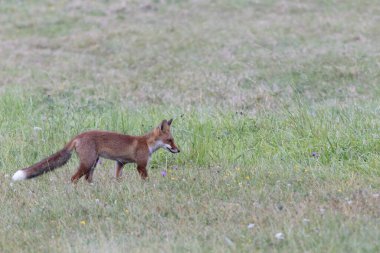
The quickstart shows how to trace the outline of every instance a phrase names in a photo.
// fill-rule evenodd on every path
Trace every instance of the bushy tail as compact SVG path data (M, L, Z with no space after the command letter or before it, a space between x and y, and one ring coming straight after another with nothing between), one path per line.
M46 172L48 172L62 166L67 163L67 162L71 157L71 149L70 149L66 147L61 150L47 158L29 167L19 170L13 175L12 179L13 181L29 179L35 177L36 177Z

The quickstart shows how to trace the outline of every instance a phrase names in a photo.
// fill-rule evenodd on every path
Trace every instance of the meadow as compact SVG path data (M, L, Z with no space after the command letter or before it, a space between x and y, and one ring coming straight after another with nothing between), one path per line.
M181 0L129 1L5 1L0 2L0 252L380 252L380 45L379 6L370 1L299 1L250 0L190 1ZM10 181L14 172L37 162L58 150L75 135L90 129L99 129L139 135L149 131L164 119L174 118L172 127L173 135L182 153L174 154L161 150L155 153L148 169L149 180L142 181L133 165L126 165L121 181L114 178L114 163L103 159L96 169L92 185L81 179L75 186L69 181L79 162L75 155L66 166L35 179L19 182Z

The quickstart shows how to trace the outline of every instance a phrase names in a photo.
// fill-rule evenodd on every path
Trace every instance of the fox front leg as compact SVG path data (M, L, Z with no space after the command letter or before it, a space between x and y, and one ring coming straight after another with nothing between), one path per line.
M147 167L147 162L139 162L141 163L137 163L137 168L139 175L140 173L141 178L145 180L146 178L147 180L148 175L146 167Z

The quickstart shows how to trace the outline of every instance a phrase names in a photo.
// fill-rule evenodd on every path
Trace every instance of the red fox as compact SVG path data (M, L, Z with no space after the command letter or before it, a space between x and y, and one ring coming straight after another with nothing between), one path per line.
M40 175L44 173L55 169L64 165L70 159L72 150L75 149L80 161L80 164L75 174L71 178L71 182L76 183L83 175L88 182L92 182L93 173L98 161L100 157L116 161L116 179L121 176L123 166L128 163L136 163L138 172L143 180L149 176L146 168L152 154L159 148L164 148L173 153L179 153L180 151L175 144L170 129L172 119L168 120L163 120L159 126L155 128L150 132L142 136L133 136L121 134L113 132L103 131L90 131L82 133L73 138L63 149L43 160L29 167L17 171L12 177L13 181L29 179Z

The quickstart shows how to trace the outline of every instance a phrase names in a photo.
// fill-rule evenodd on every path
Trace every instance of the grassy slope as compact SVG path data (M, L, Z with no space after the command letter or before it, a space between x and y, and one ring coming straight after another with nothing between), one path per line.
M350 252L354 251L375 252L380 251L379 142L379 53L377 16L378 6L353 1L335 2L219 1L215 3L181 1L110 3L38 1L27 3L5 1L0 4L0 112L0 166L1 190L0 251L69 252L140 251L215 251ZM61 147L72 136L87 129L107 129L138 135L150 129L163 118L175 116L174 135L183 152L176 156L160 151L152 159L149 182L141 182L132 166L126 168L124 181L116 182L113 178L112 163L104 160L95 173L95 183L91 186L83 182L74 187L68 182L77 162L75 156L66 167L34 180L15 184L10 184L10 176L18 168L28 166ZM285 235L285 240L278 241L274 235L280 231ZM159 174L166 169L170 174L164 178ZM246 227L251 223L256 224L252 230Z

